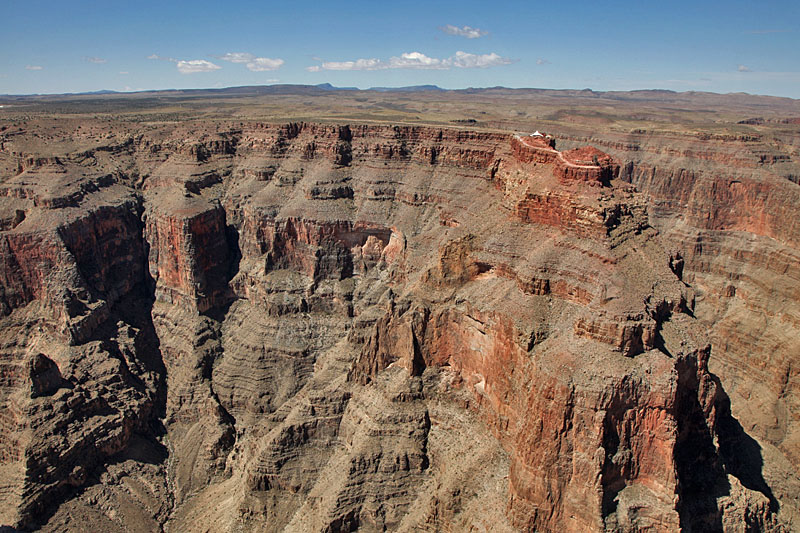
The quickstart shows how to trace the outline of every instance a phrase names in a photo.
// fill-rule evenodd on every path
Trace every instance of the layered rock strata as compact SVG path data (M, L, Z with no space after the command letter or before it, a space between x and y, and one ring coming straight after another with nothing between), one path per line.
M3 143L4 195L9 201L2 238L2 406L0 522L18 527L65 529L204 531L544 530L623 531L720 530L738 522L763 530L787 528L798 509L789 484L773 491L769 470L792 471L794 457L760 465L751 435L732 415L727 385L712 373L717 347L705 333L710 308L695 293L699 259L665 250L649 201L630 184L635 171L595 148L562 151L508 134L404 126L219 123L166 125L121 131L119 142L45 158L21 157L11 141Z
M792 155L793 136L754 127L750 134L720 138L693 136L655 136L646 134L612 135L596 142L599 147L614 155L621 167L619 177L643 192L649 205L649 222L660 231L666 247L670 248L674 270L696 291L696 316L710 331L709 339L715 349L709 363L711 371L720 377L731 399L732 411L748 434L755 438L751 455L764 464L764 475L772 490L795 509L800 493L798 462L800 415L798 404L798 330L797 279L799 228L794 214L800 202L800 192L794 179L798 159ZM587 135L573 135L574 142L587 142Z

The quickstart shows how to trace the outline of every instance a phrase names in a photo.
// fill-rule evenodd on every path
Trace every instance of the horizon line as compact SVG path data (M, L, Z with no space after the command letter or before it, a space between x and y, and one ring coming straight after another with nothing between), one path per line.
M255 85L237 85L222 87L184 88L170 88L148 89L129 91L121 91L105 89L90 91L55 93L34 93L12 94L8 93L0 94L0 98L50 97L71 96L114 96L139 95L149 93L176 92L195 92L210 91L217 92L236 89L293 87L317 89L330 92L341 91L419 92L432 91L448 92L502 90L514 90L587 92L599 94L616 93L632 93L655 92L679 95L684 94L705 94L723 96L744 95L742 96L777 98L800 101L800 98L738 91L723 93L711 91L697 90L676 91L672 89L654 88L630 89L596 90L589 87L579 88L515 87L498 85L497 86L453 88L446 88L433 84L424 84L404 86L375 86L364 88L353 86L336 86L328 82L316 84L278 83Z

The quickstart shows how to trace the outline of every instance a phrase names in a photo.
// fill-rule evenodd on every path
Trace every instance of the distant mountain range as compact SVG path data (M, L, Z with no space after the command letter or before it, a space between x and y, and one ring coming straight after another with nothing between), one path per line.
M448 91L435 85L415 85L417 86L393 87L373 87L367 90L373 91L382 92L412 92L435 91Z
M310 92L315 90L328 91L360 91L359 87L338 87L328 83L313 85L280 84L257 86L245 86L221 88L195 89L168 89L126 92L116 91L108 89L93 91L70 93L36 94L26 94L22 95L2 94L0 97L11 97L15 98L24 97L69 96L100 96L104 95L154 93L191 94L205 92L216 94L243 95L248 94L276 94ZM380 92L412 92L435 91L448 91L435 85L416 85L414 86L392 87L373 87L362 90Z
M724 94L694 91L680 92L663 89L648 89L625 91L595 91L589 88L581 89L512 88L501 86L479 88L445 89L435 85L420 85L397 87L373 87L366 89L360 89L356 87L338 87L328 83L314 85L285 84L242 86L222 88L188 89L169 89L132 92L122 92L110 90L101 90L88 92L56 94L0 95L0 101L8 103L29 100L51 100L92 97L107 98L132 98L173 96L200 97L204 96L223 97L242 97L266 95L304 95L308 96L321 95L339 91L357 92L396 93L450 92L464 94L511 95L534 94L561 98L570 97L661 102L694 99L715 100L719 98L747 101L762 98L764 102L797 101L789 98L743 93L732 93Z

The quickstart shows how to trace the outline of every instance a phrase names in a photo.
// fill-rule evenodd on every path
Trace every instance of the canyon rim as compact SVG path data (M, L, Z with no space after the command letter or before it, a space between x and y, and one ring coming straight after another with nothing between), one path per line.
M790 531L800 526L800 184L800 103L793 99L704 93L507 90L391 92L290 86L190 92L7 98L0 112L0 522L7 529L58 531Z

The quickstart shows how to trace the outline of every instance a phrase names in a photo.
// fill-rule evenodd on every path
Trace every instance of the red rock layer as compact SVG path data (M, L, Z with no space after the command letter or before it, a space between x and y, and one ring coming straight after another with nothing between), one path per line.
M155 294L158 300L174 303L184 301L201 312L222 305L231 298L227 282L229 278L230 260L226 232L225 213L219 204L209 204L200 200L177 197L168 201L162 201L152 207L146 218L145 236L149 247L149 272L156 285Z
M608 155L593 147L586 147L578 148L564 152L560 152L555 149L555 142L550 140L544 140L540 137L522 136L514 136L512 140L512 152L516 160L525 163L554 164L553 172L561 182L577 181L600 185L607 184L616 172L613 159Z
M117 473L116 454L128 453L141 494L167 495L170 505L156 511L141 501L136 512L161 526L200 531L210 523L297 530L460 528L482 513L506 530L663 531L716 525L725 517L748 517L750 525L776 525L776 498L765 481L730 459L749 441L731 416L724 390L707 368L711 352L693 315L693 293L681 280L681 265L699 279L705 254L667 254L649 220L645 199L626 184L611 179L617 163L595 148L558 152L547 142L534 145L517 136L421 127L250 123L205 130L195 123L147 128L107 149L32 162L4 184L6 196L20 203L4 219L0 273L4 318L0 397L7 434L0 439L4 470L15 471L3 496L3 519L30 526L52 501L83 508L69 491L77 486L115 498L123 494L110 480L86 486L99 467ZM82 161L92 158L102 167L136 169L126 176L86 178ZM497 440L471 442L476 413ZM449 448L482 450L492 462L454 457ZM161 458L147 464L133 452L163 446ZM729 486L729 497L705 491L708 482ZM463 427L462 436L431 422L436 412L451 427ZM154 442L137 448L136 431Z
M630 518L629 512L637 500L648 503L638 510L637 523L618 524L624 528L645 526L664 532L679 528L680 518L675 506L680 494L676 460L682 441L690 437L679 432L687 394L702 406L707 426L714 428L719 401L717 390L706 370L709 349L699 349L679 355L677 361L651 353L636 360L622 375L612 376L616 371L607 370L605 382L594 369L593 387L575 378L588 370L590 362L568 352L529 355L518 343L519 333L509 318L495 313L481 313L475 309L431 311L424 308L394 308L375 328L351 377L365 382L391 364L399 364L413 374L421 374L428 365L446 369L474 398L494 432L512 451L508 512L517 527L527 530L552 530L563 527L578 530L598 530L616 520Z

